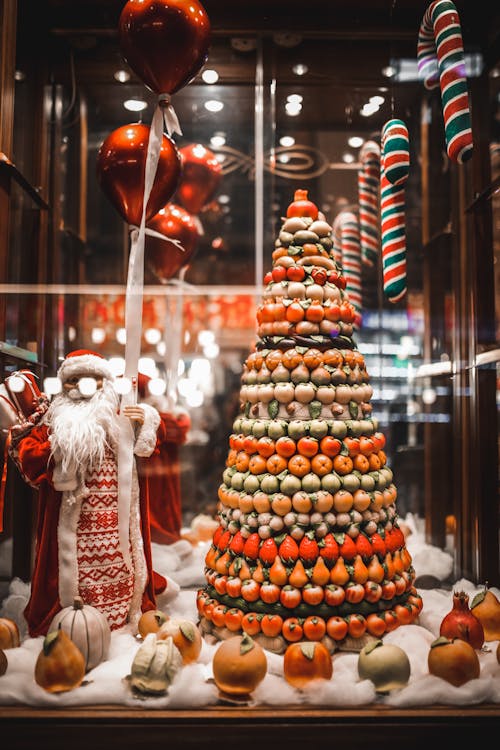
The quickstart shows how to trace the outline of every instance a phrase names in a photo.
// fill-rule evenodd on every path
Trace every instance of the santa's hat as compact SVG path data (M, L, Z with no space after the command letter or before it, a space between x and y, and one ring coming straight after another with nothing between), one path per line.
M95 352L84 349L80 349L69 353L61 364L58 370L57 375L61 382L64 383L70 378L76 375L84 377L102 377L113 381L113 374L107 362L103 356Z

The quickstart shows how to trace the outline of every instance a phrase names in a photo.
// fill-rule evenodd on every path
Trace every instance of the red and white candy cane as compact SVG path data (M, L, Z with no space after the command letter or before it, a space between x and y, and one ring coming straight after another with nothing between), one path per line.
M458 163L466 162L472 155L473 144L463 45L459 16L454 3L449 0L435 0L428 7L422 20L419 32L417 48L417 59L419 76L423 78L425 87L431 89L440 86L448 158Z
M344 209L338 214L333 223L332 232L334 258L341 265L346 284L346 293L356 312L355 325L359 328L361 320L362 297L361 290L361 250L359 224L358 217L352 210Z
M364 143L359 155L361 167L358 173L358 185L359 219L362 261L369 266L375 265L378 258L380 243L378 218L379 214L379 188L380 166L380 146L374 141L369 140Z
M404 187L409 171L409 140L408 131L403 121L398 119L391 119L383 126L381 140L382 145L380 186L381 190L381 224L382 246L383 282L384 292L390 302L395 303L405 295L407 290L406 261L405 195Z

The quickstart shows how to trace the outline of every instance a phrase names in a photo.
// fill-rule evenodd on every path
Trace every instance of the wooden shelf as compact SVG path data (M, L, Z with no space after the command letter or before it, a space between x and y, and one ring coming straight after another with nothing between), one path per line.
M30 364L40 366L37 353L23 348L0 341L0 354Z
M0 706L2 738L12 741L17 750L30 750L34 747L49 747L53 750L65 750L69 745L75 750L91 747L112 747L118 742L121 750L131 750L140 746L165 747L170 749L237 748L241 750L254 750L257 745L298 750L308 746L329 747L333 745L354 750L370 750L384 744L403 747L407 750L421 750L423 743L445 746L477 741L477 735L500 726L500 705L458 706L433 706L411 709L395 709L383 705L332 709L299 705L294 706L238 707L215 706L202 709L139 709L128 707L106 706L56 709L52 708L38 709Z
M48 210L49 206L42 198L39 192L24 176L3 152L0 152L0 171L4 172L20 186L23 190L41 210Z

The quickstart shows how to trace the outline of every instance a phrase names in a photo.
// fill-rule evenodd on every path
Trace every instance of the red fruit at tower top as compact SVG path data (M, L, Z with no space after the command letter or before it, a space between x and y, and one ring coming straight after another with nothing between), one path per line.
M294 200L288 207L287 212L287 218L294 217L309 217L315 220L318 218L319 210L317 206L312 201L308 200L308 190L299 189L295 191Z

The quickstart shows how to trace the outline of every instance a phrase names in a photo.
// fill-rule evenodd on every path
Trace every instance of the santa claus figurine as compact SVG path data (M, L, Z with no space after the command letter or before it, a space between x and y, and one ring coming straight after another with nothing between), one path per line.
M104 613L112 630L130 623L136 625L142 611L157 608L155 595L166 588L166 580L152 571L151 546L148 512L148 483L146 478L138 478L134 456L144 460L154 452L163 436L163 428L157 411L148 404L120 406L119 397L113 385L114 378L107 362L100 354L86 350L77 350L67 355L57 371L63 390L50 401L46 399L26 422L12 428L10 454L27 482L38 489L38 517L36 535L36 550L30 598L24 612L31 637L45 634L54 616L61 608L72 605L76 595ZM134 433L131 463L131 489L124 501L119 490L118 450L120 426L126 418L130 420Z
M150 489L150 528L152 542L168 545L181 540L182 510L179 449L186 441L190 425L189 415L182 409L170 410L165 395L155 395L150 392L149 385L151 378L143 373L138 373L138 394L140 402L152 406L159 412L163 428L162 438L159 442L158 448L149 460L138 460L138 471L140 476L148 480Z

